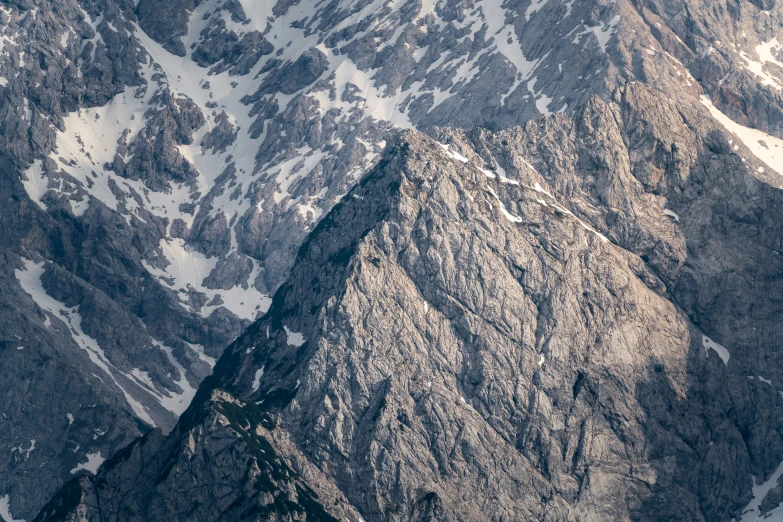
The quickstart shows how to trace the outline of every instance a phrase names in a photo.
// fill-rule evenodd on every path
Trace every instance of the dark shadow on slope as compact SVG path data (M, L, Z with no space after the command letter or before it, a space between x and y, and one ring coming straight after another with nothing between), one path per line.
M650 427L647 432L653 463L661 480L650 486L635 520L688 520L727 521L737 516L751 498L752 476L763 483L783 460L783 365L783 236L783 192L751 176L722 131L706 134L696 167L680 190L664 190L669 206L679 213L688 255L676 275L659 274L669 288L670 298L699 330L691 329L691 348L688 358L688 392L680 398L654 366L649 369L650 379L635 390ZM702 332L727 349L731 358L726 366L713 350L705 351ZM677 495L695 495L701 507L701 513L681 513Z
M692 329L687 372L688 385L684 398L673 387L661 364L652 363L648 369L649 379L636 387L635 397L643 408L646 442L640 452L654 469L653 480L635 479L638 506L632 508L633 520L642 522L683 520L727 521L740 516L742 510L751 499L752 475L763 482L783 459L783 400L772 386L742 374L734 364L725 365L715 351L705 352L700 331ZM700 506L697 512L684 512L685 506Z

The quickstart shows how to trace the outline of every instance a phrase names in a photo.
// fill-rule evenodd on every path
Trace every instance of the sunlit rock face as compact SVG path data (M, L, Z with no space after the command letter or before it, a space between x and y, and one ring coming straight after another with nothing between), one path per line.
M334 206L358 204L362 179L395 175L378 162L404 165L406 180L446 179L479 202L470 213L444 193L442 207L416 199L421 212L449 211L447 231L396 218L365 215L364 226L413 227L383 244L403 245L402 239L432 242L435 257L406 258L424 247L371 257L413 275L405 293L434 285L471 313L464 319L443 311L450 340L399 320L382 287L348 290L355 266L329 283L337 303L354 291L354 309L329 334L344 337L334 360L356 357L355 346L391 345L400 353L353 382L354 363L331 363L303 326L273 323L292 343L287 349L261 348L286 368L243 361L223 374L250 380L227 391L243 406L279 385L285 400L272 409L284 440L264 435L300 477L266 486L268 494L305 485L345 507L329 516L372 519L514 519L660 516L728 520L750 501L752 482L773 481L752 509L766 513L775 508L774 472L780 460L776 425L778 231L776 190L783 167L781 6L774 2L618 1L261 2L251 1L13 0L0 4L0 112L2 120L0 313L1 414L0 503L3 518L30 520L71 477L87 491L100 464L152 427L171 431L226 347L297 284L324 293L312 274L289 280L294 266L316 273L338 264L334 258L303 266L303 250L332 222ZM449 463L431 417L415 425L417 408L405 409L406 423L390 418L347 421L373 405L382 379L397 376L386 394L410 394L413 376L396 369L394 358L417 360L430 352L451 361L427 360L427 372L452 372L465 382L442 385L458 408L473 408L475 425L443 405L448 422L474 426L470 465L450 478L423 470ZM523 283L540 256L569 268L539 267L551 290L526 283L497 304L498 262ZM598 367L623 383L608 404L589 361L609 345ZM646 287L627 291L624 275L599 307L585 280L610 286L614 269ZM535 210L597 243L576 254L584 240L559 230L534 234L547 224L524 217ZM498 347L474 323L500 324L493 313L517 322ZM463 499L481 483L454 479L461 473L494 481L485 499L468 507ZM377 448L395 447L389 454L417 473L393 481ZM296 397L311 371L320 384L308 401L336 401L324 411ZM557 384L574 397L592 389L598 398L572 416ZM466 239L481 212L481 247L442 246ZM587 421L587 413L611 417L612 443ZM607 261L597 276L593 267L602 248L637 261ZM570 309L586 302L602 323L578 322ZM593 452L614 454L612 464L594 465L584 441L597 437ZM483 238L497 216L516 238ZM409 198L400 187L372 199L379 207ZM330 241L363 244L358 230L341 227ZM411 438L404 450L386 440L401 424ZM377 307L377 325L356 330L357 316ZM437 173L411 159L410 150L452 170ZM389 432L353 442L371 420ZM198 516L232 518L238 512L217 507ZM302 495L291 517L314 516ZM490 385L490 367L506 372L504 384ZM346 250L336 257L352 267L358 253ZM549 344L569 363L547 362ZM728 374L700 369L697 355ZM621 506L608 498L614 490L628 492ZM558 286L549 270L570 274ZM321 433L314 441L304 440L303 429ZM141 519L175 515L150 510ZM616 434L620 420L637 426ZM560 345L546 340L560 327ZM490 264L471 266L473 255ZM395 341L417 331L417 340Z

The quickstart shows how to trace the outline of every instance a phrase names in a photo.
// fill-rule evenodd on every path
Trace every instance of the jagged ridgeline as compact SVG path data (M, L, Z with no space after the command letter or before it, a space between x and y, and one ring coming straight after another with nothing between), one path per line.
M777 512L781 491L780 392L780 188L783 169L783 6L773 0L440 0L436 1L338 0L0 0L0 376L0 520L34 520L264 520L751 520Z
M375 168L320 222L300 249L290 277L275 294L268 312L227 349L168 438L155 431L104 465L93 480L77 479L45 508L38 520L178 520L332 520L711 520L735 518L751 501L752 476L770 478L754 509L775 508L773 492L783 458L781 398L773 384L780 376L774 348L765 352L764 378L753 378L762 344L751 338L745 314L714 303L744 274L781 270L781 262L757 257L781 237L776 215L783 211L783 192L749 176L720 126L695 109L680 109L654 90L637 84L618 91L609 103L594 99L573 116L558 116L504 132L435 130L432 138L410 131L394 139ZM780 335L777 301L760 297L781 283L769 280L750 306L757 307L754 335L772 341ZM657 161L655 151L670 144L672 134L693 153ZM733 215L747 208L765 209L757 224ZM665 172L654 184L644 177L649 164ZM547 150L556 161L547 161L535 151ZM734 230L719 230L727 220L737 223ZM713 244L689 252L688 244Z

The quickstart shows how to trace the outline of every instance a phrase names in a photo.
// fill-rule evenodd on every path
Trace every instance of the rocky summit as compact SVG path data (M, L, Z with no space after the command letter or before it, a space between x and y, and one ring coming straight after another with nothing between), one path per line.
M783 133L783 2L764 0L0 0L0 518L3 522L282 521L762 521L783 517Z

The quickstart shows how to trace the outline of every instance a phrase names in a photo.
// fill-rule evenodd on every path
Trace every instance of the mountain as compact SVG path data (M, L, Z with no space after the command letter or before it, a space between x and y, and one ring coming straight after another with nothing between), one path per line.
M375 168L319 223L299 252L289 280L276 292L269 311L228 348L173 432L165 438L156 430L106 463L93 480L75 479L43 511L37 520L370 520L730 520L750 502L753 477L772 477L773 494L759 499L769 512L780 500L775 484L783 457L779 354L769 341L780 337L778 289L783 260L768 254L779 239L783 193L748 174L724 131L697 109L680 107L638 83L620 88L609 103L595 98L573 116L558 115L503 132L435 130L438 141L409 130L389 145ZM660 158L657 151L671 146L672 134L689 152ZM737 284L750 274L765 283L748 289ZM650 164L663 174L650 183ZM754 295L750 301L737 296L734 290Z
M780 461L773 409L776 397L778 208L772 186L780 186L783 62L780 56L782 9L775 1L442 1L437 2L188 0L6 0L0 10L3 52L0 57L2 244L0 329L2 413L0 480L0 515L30 520L65 481L76 475L81 489L97 487L85 476L144 432L148 457L161 462L182 448L184 434L206 421L177 422L224 348L259 318L270 322L278 298L305 279L297 275L298 253L350 202L346 196L384 156L391 163L407 144L424 156L440 151L418 133L398 134L405 128L422 130L484 169L540 184L560 202L543 207L607 238L605 247L640 260L629 270L658 296L655 306L620 283L600 306L580 286L570 289L596 311L635 310L645 330L619 330L625 338L661 336L643 350L658 354L624 370L613 406L583 405L583 414L616 416L622 399L635 420L669 392L636 390L649 365L670 376L672 361L692 361L695 353L722 354L736 379L707 380L691 394L693 371L668 382L691 422L676 417L632 423L644 448L618 454L615 468L639 460L654 467L689 470L682 479L656 479L650 498L712 519L732 513L750 497L751 475L765 481ZM498 397L487 400L479 436L517 449L500 460L523 470L567 518L591 510L572 498L587 474L560 477L549 462L564 444L558 422L541 413L523 423L515 397L513 407L498 398L509 386L496 384ZM328 470L366 477L369 462L348 470L304 447L298 427L319 417L284 420L292 442L269 441L298 477L274 487L306 491L286 509L307 512L312 492L355 506L335 515L375 517L392 499L410 507L414 493L377 488L375 504L355 499L366 488ZM507 347L534 339L562 323L561 351L573 341L592 353L619 326L566 322L566 294L559 294L516 334L503 333ZM734 469L736 477L705 484L712 466L693 476L690 464L706 460L692 433L720 433L719 469ZM226 392L202 393L191 408L214 420L226 417L217 404L253 403L246 390L211 381ZM413 482L436 495L408 517L454 516L456 489L433 488L423 474ZM563 261L574 247L545 237L514 260L517 280L530 271L522 261L544 254ZM482 296L499 291L480 271L461 259L462 283L438 287L451 296L476 283ZM604 284L611 264L597 277L584 256L572 262L574 285ZM461 302L473 315L452 327L473 332L461 322L497 322L475 296ZM525 393L536 379L532 372L495 361ZM356 334L340 326L334 333L367 344L394 345L378 331ZM617 516L635 517L650 506L634 491ZM221 362L226 379L272 366ZM685 464L661 463L648 446L682 451ZM511 263L505 244L486 244L475 254ZM506 182L493 188L512 219L515 215ZM579 389L599 379L574 358L569 368L582 372ZM423 229L424 237L449 239L466 231ZM356 230L340 227L332 239L361 242ZM574 375L558 368L551 382L574 384ZM341 295L348 272L322 291ZM479 374L493 366L473 354ZM528 493L519 509L539 509ZM357 384L336 380L336 394ZM499 511L472 506L479 518ZM400 323L390 311L376 323ZM517 298L536 303L524 286ZM281 402L269 415L289 415ZM541 173L533 182L524 161ZM670 330L653 326L671 316ZM448 179L469 179L458 169ZM399 359L418 359L400 348ZM139 492L140 507L153 494ZM356 290L358 303L373 302Z

